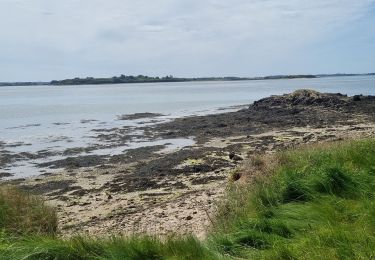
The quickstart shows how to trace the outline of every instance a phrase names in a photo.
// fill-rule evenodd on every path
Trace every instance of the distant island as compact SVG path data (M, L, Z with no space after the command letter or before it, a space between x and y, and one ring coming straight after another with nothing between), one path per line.
M360 76L375 75L375 73L357 74L339 74L328 74L306 75L279 75L260 77L205 77L189 78L175 77L171 75L162 77L156 77L141 75L135 76L127 75L123 75L105 78L97 78L91 77L81 78L77 77L72 79L57 80L53 80L49 82L0 82L0 86L22 86L45 85L59 86L62 85L89 85L112 84L135 83L146 83L169 82L181 82L204 81L230 81L253 80L264 80L287 79L315 78L326 77Z

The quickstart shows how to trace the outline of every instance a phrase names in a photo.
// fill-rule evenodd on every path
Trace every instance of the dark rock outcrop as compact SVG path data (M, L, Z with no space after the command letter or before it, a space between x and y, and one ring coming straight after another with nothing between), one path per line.
M339 93L335 94L327 93L321 93L316 91L303 89L302 90L298 90L290 94L278 95L273 96L261 99L261 100L254 102L253 107L258 108L266 107L285 106L299 106L297 105L306 106L320 106L338 108L336 107L344 106L351 101L347 96Z

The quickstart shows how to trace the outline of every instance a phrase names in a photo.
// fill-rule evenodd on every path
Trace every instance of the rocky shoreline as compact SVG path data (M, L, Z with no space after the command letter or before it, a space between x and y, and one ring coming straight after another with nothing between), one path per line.
M176 119L168 122L142 126L140 128L148 140L165 139L190 138L196 142L192 145L172 151L165 151L166 145L158 145L136 148L120 155L95 155L75 156L74 150L66 154L70 157L49 162L41 166L61 169L55 173L27 179L8 181L30 192L43 195L47 201L57 207L60 221L59 225L62 236L86 232L101 235L120 233L145 233L163 235L174 233L193 233L198 236L203 237L211 222L210 218L215 210L215 201L224 193L229 172L239 165L242 160L254 154L272 153L278 150L314 142L343 140L349 138L375 137L375 96L358 96L350 97L339 94L324 94L313 91L300 90L290 94L265 98L260 100L239 111L205 116L194 116ZM100 138L122 142L131 138L126 128L114 128L101 133ZM145 113L131 117L142 117L149 116L156 118L157 114ZM12 159L1 154L0 164ZM123 121L130 117L123 116Z

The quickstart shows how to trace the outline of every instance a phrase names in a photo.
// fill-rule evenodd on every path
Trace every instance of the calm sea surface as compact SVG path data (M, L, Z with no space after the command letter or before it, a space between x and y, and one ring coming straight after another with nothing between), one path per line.
M358 94L375 95L375 76L359 76L357 77L335 77L312 79L275 80L257 81L201 82L100 85L70 86L46 86L0 87L0 142L5 144L5 150L12 152L27 152L34 153L45 150L63 151L64 149L91 145L96 142L93 138L92 129L118 127L140 123L140 120L130 121L121 121L116 119L120 115L146 112L161 113L167 116L161 118L167 120L172 118L197 114L205 114L218 112L222 108L248 104L263 97L276 94L288 93L294 90L304 88L312 89L324 92L341 93L351 95ZM25 162L12 165L0 170L12 172L19 177L33 175ZM176 147L182 146L185 144L178 139Z

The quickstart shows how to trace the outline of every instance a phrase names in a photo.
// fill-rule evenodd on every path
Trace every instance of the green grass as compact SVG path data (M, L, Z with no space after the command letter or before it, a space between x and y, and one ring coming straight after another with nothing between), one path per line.
M352 141L333 145L314 145L301 150L284 152L277 155L278 164L272 171L271 177L265 178L257 178L256 183L245 187L233 187L227 200L223 205L210 241L211 246L223 254L235 257L261 259L365 259L375 257L375 140L366 140L356 142Z
M54 209L45 205L39 197L22 192L16 188L9 186L0 187L0 230L16 235L39 234L54 234L57 229L57 217Z
M162 240L151 237L116 237L109 239L98 239L79 237L64 240L55 237L55 229L45 229L48 217L42 221L32 215L40 216L40 210L21 211L30 215L28 224L8 224L9 219L7 207L0 206L1 217L0 226L3 230L0 236L0 259L362 259L375 258L375 140L363 140L310 146L302 149L280 153L274 157L272 163L265 164L257 157L253 165L242 169L248 174L251 166L257 171L257 177L248 184L232 184L225 199L221 203L212 230L205 241L199 241L193 237L173 237ZM0 205L4 205L3 201L4 193L0 193ZM28 227L26 232L21 232L23 227ZM41 224L44 228L37 228Z
M122 238L120 237L108 239L94 239L78 237L67 240L61 240L50 237L29 237L16 241L8 240L4 239L2 246L0 246L0 259L8 260L18 259L39 260L62 259L67 260L94 259L98 260L105 259L174 259L218 259L219 256L209 249L196 239L192 237L176 238L171 238L164 241L155 238L145 237Z

